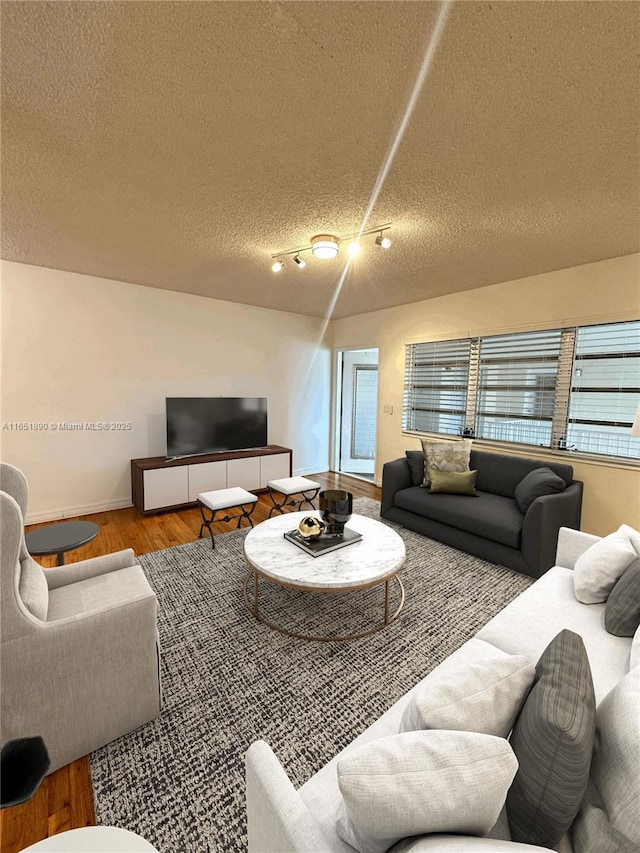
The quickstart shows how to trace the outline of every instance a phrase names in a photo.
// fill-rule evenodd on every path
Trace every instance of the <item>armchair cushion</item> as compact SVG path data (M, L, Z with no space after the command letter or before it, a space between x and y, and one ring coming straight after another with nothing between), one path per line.
M25 606L33 616L42 621L47 621L49 602L49 593L45 573L41 566L28 556L21 561L20 568L19 594L22 601Z
M77 618L88 614L120 607L153 594L146 577L138 565L126 568L89 578L54 589L49 592L49 600L48 623L72 617Z

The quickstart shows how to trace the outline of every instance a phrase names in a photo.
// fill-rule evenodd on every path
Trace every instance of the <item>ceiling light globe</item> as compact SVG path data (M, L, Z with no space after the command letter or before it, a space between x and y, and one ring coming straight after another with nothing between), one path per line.
M322 259L328 259L335 258L338 254L339 248L338 243L338 239L332 235L318 235L311 239L312 249L312 254L316 257Z
M360 251L360 244L356 241L354 241L349 244L348 251L349 257L354 257L358 255Z
M277 260L273 263L272 267L272 271L275 273L279 272L283 267L283 263L282 262Z

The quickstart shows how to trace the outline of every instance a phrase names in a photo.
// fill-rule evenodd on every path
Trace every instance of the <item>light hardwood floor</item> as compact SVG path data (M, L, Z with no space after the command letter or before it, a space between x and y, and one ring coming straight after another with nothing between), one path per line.
M88 757L83 757L48 776L30 802L0 812L0 853L15 853L43 838L70 829L95 824L95 819ZM143 517L133 507L81 517L96 522L100 527L100 533L92 543L66 555L66 562L70 563L129 547L139 554L183 544L197 539L200 526L200 515L197 508ZM380 489L370 483L342 475L324 473L309 476L321 483L323 488L341 488L350 490L356 497L370 497L380 501ZM266 518L272 505L267 495L262 494L252 516L255 524ZM219 534L235 527L235 523L214 523L214 531ZM55 566L55 557L44 557L39 560L44 567ZM29 531L41 525L32 525Z

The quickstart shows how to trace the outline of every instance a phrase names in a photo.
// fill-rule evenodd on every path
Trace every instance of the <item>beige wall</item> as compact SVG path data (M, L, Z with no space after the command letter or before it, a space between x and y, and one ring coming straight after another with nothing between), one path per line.
M323 322L314 318L3 261L1 298L2 322L1 422L131 422L131 431L0 431L0 457L24 470L30 482L30 520L67 516L130 504L130 458L165 455L165 396L266 396L269 400L269 442L292 447L295 473L309 473L328 469L330 349L318 344Z
M383 463L402 455L407 448L420 448L417 438L401 434L404 360L405 343L531 329L554 328L570 325L640 318L640 255L636 254L491 286L476 290L340 320L333 322L333 343L335 348L378 346L380 350L379 375L379 428L376 478L379 483ZM582 528L599 535L606 534L625 521L640 530L640 474L639 470L583 461L565 454L559 458L573 463L576 477L585 481ZM393 405L393 415L382 413L385 405Z

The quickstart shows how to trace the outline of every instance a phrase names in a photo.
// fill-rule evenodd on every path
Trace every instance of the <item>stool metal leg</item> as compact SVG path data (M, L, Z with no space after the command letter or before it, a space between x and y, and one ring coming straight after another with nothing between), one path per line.
M243 519L247 519L252 529L254 525L251 516L255 508L257 501L248 505L249 509L247 511L246 505L237 505L241 512L239 515L226 515L217 519L218 522L229 522L237 519L237 528L239 529ZM199 503L200 513L203 520L199 532L199 538L203 538L203 530L206 527L210 534L212 549L215 549L214 533L212 527L216 513L222 510L210 510L211 516L207 518L204 511L205 507L202 503Z
M316 508L313 502L317 496L320 490L320 486L313 491L311 495L307 494L312 490L307 490L301 493L303 497L297 503L301 510L304 503L308 503L311 508L315 510ZM294 500L293 505L297 504Z
M274 491L269 485L268 489L269 495L273 504L273 506L270 510L268 518L271 518L273 511L276 510L282 514L283 514L283 508L286 504L286 500L287 496L283 495L284 499L282 503L278 503L276 500Z

